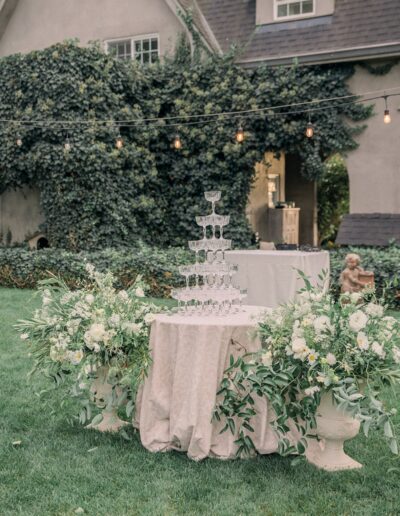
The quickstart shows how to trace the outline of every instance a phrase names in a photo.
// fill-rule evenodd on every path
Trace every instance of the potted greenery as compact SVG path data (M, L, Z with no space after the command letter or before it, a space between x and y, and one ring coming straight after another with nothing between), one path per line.
M126 423L117 417L117 409L125 404L128 418L132 414L138 385L145 378L150 362L149 342L150 326L158 307L143 301L145 286L139 275L130 289L117 291L113 286L115 279L111 273L96 272L90 263L86 267L89 280L79 289L71 291L62 280L55 277L42 281L39 287L42 297L42 307L36 311L31 319L19 321L16 327L21 333L21 338L28 342L35 364L33 372L38 372L52 378L58 386L65 386L65 398L76 400L81 407L79 419L82 424L90 422L89 427L104 431L116 431Z
M381 399L383 385L393 385L400 382L400 324L396 319L385 314L385 307L370 293L365 297L361 294L344 294L337 300L320 289L312 287L305 277L306 287L299 294L296 302L286 304L267 314L257 329L263 348L260 352L231 359L230 367L225 371L214 416L218 419L225 418L227 422L225 428L238 433L238 454L254 448L251 438L251 420L254 415L254 396L266 397L273 407L276 417L271 423L279 439L279 453L284 454L306 454L309 461L326 470L349 469L362 466L343 452L343 442L357 434L361 424L366 436L370 429L382 429L393 453L399 453L391 419L396 410L386 409ZM308 446L316 437L318 443Z

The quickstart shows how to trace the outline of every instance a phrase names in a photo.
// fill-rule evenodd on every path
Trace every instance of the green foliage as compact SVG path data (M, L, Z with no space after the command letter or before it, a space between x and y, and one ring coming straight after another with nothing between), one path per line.
M117 286L121 288L129 288L134 282L138 274L142 274L145 281L150 287L150 294L157 297L168 296L172 287L180 284L183 280L177 269L179 265L187 263L192 259L189 252L178 248L174 248L163 250L142 245L136 248L116 249L106 249L102 251L74 253L70 251L55 249L47 249L39 251L31 251L24 248L0 248L0 285L9 287L28 288L35 288L39 281L46 279L51 274L60 275L69 287L77 287L88 277L85 268L85 263L92 263L100 272L110 270L116 276Z
M355 253L360 255L361 259L361 266L366 270L374 271L376 292L378 297L384 297L386 303L394 308L400 306L400 247L396 245L392 245L384 248L358 247L346 247L330 250L331 277L331 289L337 297L340 292L339 277L341 272L344 268L345 256L349 253Z
M318 202L318 219L319 241L323 244L334 241L343 215L349 212L349 180L346 166L344 160L339 154L334 155L325 162L325 172L318 182L318 192L317 196Z
M250 72L234 65L234 54L223 57L210 56L191 61L185 45L179 47L175 58L153 66L141 67L136 63L116 61L96 47L82 48L72 43L64 43L25 55L15 55L0 59L0 119L25 120L33 125L2 124L0 128L2 147L0 158L0 191L25 185L39 186L46 223L44 228L52 246L75 250L131 245L139 239L158 245L180 245L199 234L193 218L205 208L204 189L217 188L223 191L222 212L230 213L236 244L242 246L250 243L251 233L245 214L245 208L254 173L254 164L261 159L266 150L294 152L302 158L304 174L310 178L319 178L324 171L323 161L333 153L355 148L354 136L362 127L348 124L346 118L356 122L369 116L369 108L340 101L327 111L312 113L317 132L311 141L303 137L308 115L294 111L284 115L285 109L240 117L246 132L246 141L240 145L233 140L239 118L218 116L206 124L203 114L262 108L349 94L345 81L354 72L351 65L312 67L274 68L262 67ZM195 125L179 126L181 119L153 124L140 123L141 118L198 115ZM134 120L138 122L120 129L125 145L120 151L115 148L115 140L120 132L114 121ZM178 130L184 147L178 152L171 147L171 138ZM69 137L72 149L65 153L64 144ZM80 125L71 124L76 118L88 122ZM22 138L22 146L15 145L18 137Z

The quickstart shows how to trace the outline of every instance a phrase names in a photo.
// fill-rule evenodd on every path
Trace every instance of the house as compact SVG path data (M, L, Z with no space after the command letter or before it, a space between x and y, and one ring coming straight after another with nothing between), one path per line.
M244 50L237 61L244 67L253 67L263 63L273 66L292 64L294 57L300 65L329 64L352 62L356 64L356 72L348 83L355 95L376 91L400 92L400 0L221 0L59 0L0 0L0 56L43 48L62 40L77 37L83 45L93 40L100 40L121 59L136 59L145 64L172 52L179 34L188 30L178 14L179 9L192 9L195 26L204 42L212 52L225 53L232 44L239 44ZM383 99L376 100L375 116L368 120L366 129L358 138L359 148L348 155L347 164L350 181L350 215L345 218L338 237L338 243L359 243L372 244L400 237L400 126L400 97L389 97L389 104L392 120L390 124L383 124ZM279 161L267 154L271 167L268 174L278 182L271 188L279 192L281 199L294 202L300 209L300 243L315 243L317 238L316 223L316 186L299 175L300 165L296 156L282 156ZM23 191L19 193L7 193L0 197L0 233L13 226L13 240L24 239L24 233L33 233L41 219L36 192ZM263 239L267 239L267 193L269 186L262 165L257 165L257 179L250 197L248 214L253 226ZM25 207L16 218L15 211L21 203L15 199L18 195L27 197L31 205L28 211ZM372 237L369 222L372 217L375 222Z

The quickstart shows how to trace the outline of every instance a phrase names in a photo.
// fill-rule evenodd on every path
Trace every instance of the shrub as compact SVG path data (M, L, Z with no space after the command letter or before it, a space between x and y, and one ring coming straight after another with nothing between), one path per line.
M150 295L157 297L167 297L172 287L182 283L182 279L177 270L179 264L188 263L192 258L192 253L180 248L171 248L163 250L142 245L133 248L107 249L102 251L73 253L62 249L46 249L39 251L33 251L23 248L0 248L0 285L5 287L36 288L38 282L43 279L48 278L51 273L63 278L67 285L73 288L77 286L86 279L85 263L90 262L100 271L111 270L116 277L117 281L116 287L127 288L133 284L138 274L142 274L144 279L150 288Z
M331 275L331 289L338 296L340 291L339 279L340 273L344 267L344 260L347 253L356 253L360 255L362 261L361 265L364 269L373 271L375 275L375 283L378 297L382 296L391 307L400 307L400 288L399 284L400 274L400 246L392 245L385 248L351 247L347 247L336 249L330 251Z

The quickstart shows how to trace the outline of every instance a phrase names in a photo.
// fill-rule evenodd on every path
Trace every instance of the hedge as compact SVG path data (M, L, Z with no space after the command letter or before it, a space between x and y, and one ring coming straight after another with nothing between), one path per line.
M100 271L110 269L116 275L119 287L126 288L133 282L137 274L142 274L150 287L150 295L158 297L168 297L172 288L183 283L177 267L193 260L193 253L183 248L173 248L161 249L141 244L133 248L107 249L102 251L74 253L59 249L46 249L39 251L32 251L25 248L0 248L0 287L35 288L38 281L47 277L51 273L62 276L72 288L85 279L85 262L93 263ZM358 253L362 258L362 264L365 269L374 271L378 296L384 294L388 303L393 307L400 307L400 287L396 285L396 279L400 278L400 246L392 246L383 249L355 247L330 250L331 272L331 289L336 294L340 293L339 276L343 268L345 255L350 252ZM389 288L385 288L391 282L395 282Z

